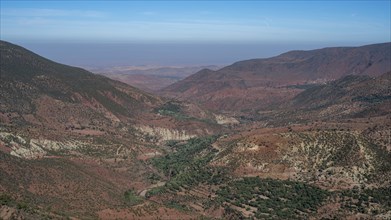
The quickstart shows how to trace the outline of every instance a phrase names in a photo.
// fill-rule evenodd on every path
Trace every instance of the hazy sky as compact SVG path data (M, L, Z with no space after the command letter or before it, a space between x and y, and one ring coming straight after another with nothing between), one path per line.
M100 65L143 64L173 65L178 64L215 64L228 63L242 59L271 56L292 49L305 49L329 46L342 46L359 45L391 41L390 25L390 0L382 1L230 1L83 1L1 1L1 39L20 44L52 59L74 65L93 65L97 61Z

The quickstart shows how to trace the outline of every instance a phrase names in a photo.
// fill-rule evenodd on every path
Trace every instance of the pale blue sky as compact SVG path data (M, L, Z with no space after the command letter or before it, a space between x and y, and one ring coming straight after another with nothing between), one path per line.
M256 51L252 51L248 45L258 45L257 50L261 49L260 45L279 45L280 51L272 50L259 52L259 56L268 56L284 50L306 48L329 46L358 45L391 41L390 7L390 0L382 1L248 1L7 1L1 0L1 39L33 47L39 51L43 48L36 45L49 44L53 45L78 43L93 44L135 44L139 45L168 44L204 45L205 49L210 45L247 45L248 55L244 52L239 52L244 56L234 56L225 62L231 62L242 57L257 56ZM284 48L280 45L289 45Z

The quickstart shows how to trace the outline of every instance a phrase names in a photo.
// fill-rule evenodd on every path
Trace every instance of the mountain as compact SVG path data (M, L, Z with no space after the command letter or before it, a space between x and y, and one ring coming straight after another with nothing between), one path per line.
M161 98L147 93L123 83L77 68L53 62L21 47L4 41L0 41L1 80L0 87L0 217L6 219L10 216L32 219L77 217L82 218L98 218L105 210L117 207L127 207L133 204L124 197L125 192L136 194L150 184L148 177L156 172L144 160L161 155L164 150L156 147L167 141L184 141L191 138L223 132L227 123L236 122L232 119L203 109L191 103L177 102ZM155 214L166 211L177 212L169 208L163 208Z
M101 76L95 75L85 70L56 63L39 56L18 46L2 41L1 44L1 101L1 108L3 113L15 113L15 116L5 116L10 119L14 120L16 116L21 121L39 121L47 126L55 124L56 117L49 117L50 114L56 113L63 116L61 123L66 124L71 123L71 117L86 120L96 118L100 121L108 123L112 123L121 119L126 120L134 117L140 113L142 109L151 108L162 103L162 100L122 83L117 82ZM41 112L43 106L47 107L46 112ZM40 116L45 119L43 120L34 117L34 115ZM70 104L61 106L60 102ZM27 115L33 115L32 117L24 117ZM49 109L56 107L60 109ZM40 113L49 115L39 115Z
M379 118L387 119L391 112L389 107L391 103L391 92L390 88L391 82L391 71L376 77L372 77L365 75L349 75L328 83L317 85L313 85L301 92L285 103L281 104L270 111L259 111L247 116L243 116L243 119L253 121L268 121L268 124L272 124L278 126L293 124L308 124L317 121L326 121L333 120L341 122L356 120L369 120Z
M390 87L391 83L391 71L374 78L366 75L350 75L323 85L315 86L304 91L296 96L292 101L292 107L296 109L305 111L307 114L312 111L317 112L318 116L325 117L369 117L372 115L378 116L390 114L391 112L389 108L391 104L391 91Z
M37 129L43 129L56 132L66 132L70 130L85 130L81 133L107 133L112 128L129 124L133 126L140 124L144 125L166 119L161 115L157 115L156 111L168 101L125 84L87 71L79 68L64 65L53 62L18 46L2 41L1 46L1 82L0 86L1 110L0 120L11 127L20 125L31 129L30 133ZM209 113L205 117L211 116L211 121L215 120L213 114ZM199 121L193 121L200 127ZM188 122L183 123L178 121L188 127Z
M207 69L202 70L162 90L162 94L172 97L176 97L184 100L193 100L211 109L228 110L238 110L263 109L271 105L278 105L289 100L299 93L303 88L312 84L317 84L338 79L347 75L362 75L377 76L391 70L391 43L385 43L356 47L343 47L329 48L307 51L291 51L272 58L241 61L216 71L212 71Z

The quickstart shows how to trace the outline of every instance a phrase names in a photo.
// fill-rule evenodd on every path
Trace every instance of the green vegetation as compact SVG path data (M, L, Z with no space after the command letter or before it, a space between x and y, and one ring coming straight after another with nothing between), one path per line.
M369 189L362 189L354 188L350 190L341 191L338 194L340 198L341 208L350 212L357 213L372 214L376 214L385 213L391 209L391 187L381 187L383 188Z
M133 190L127 190L126 192L125 190L124 196L126 204L127 204L131 206L137 205L143 202L143 199L137 195L137 193Z
M243 179L231 182L227 186L220 188L217 192L219 202L228 204L241 208L248 211L252 210L253 215L257 218L282 219L300 219L304 217L308 217L309 213L315 213L319 205L328 197L329 193L316 187L311 186L300 182L286 181L271 179L261 179L258 177L245 177Z
M180 103L170 101L170 102L165 103L164 105L159 107L160 108L155 109L155 113L159 113L159 114L173 117L178 120L193 120L202 122L210 124L214 124L215 122L210 119L202 119L194 117L188 115L184 112Z
M190 139L187 143L169 142L171 148L174 152L163 157L152 159L152 164L166 175L170 179L163 188L156 188L147 193L147 197L163 193L169 191L180 191L182 187L184 189L194 187L201 183L216 185L224 182L227 178L226 171L221 168L210 167L208 164L214 156L217 150L211 147L211 145L218 137L212 136L210 137L196 138Z
M224 207L227 217L234 216L243 218L242 212L249 212L256 218L285 219L296 219L307 217L316 212L317 208L324 202L329 195L327 191L299 182L254 178L244 178L240 180L232 181L224 168L213 167L208 165L217 152L211 145L216 139L216 137L206 137L204 138L194 138L185 143L172 142L168 143L173 152L163 157L152 159L152 164L164 173L169 179L165 186L152 189L147 194L147 198L154 195L161 195L167 193L174 195L178 192L185 190L186 191L194 189L200 185L215 186L219 186L216 199L206 198L210 203L206 207L221 205ZM171 200L164 205L181 210L188 209L180 199L178 200ZM243 210L238 212L237 209Z
M164 201L164 205L169 208L173 208L178 210L181 211L188 211L189 209L189 208L175 200L169 200L165 202Z
M183 144L179 144L171 143L173 148L176 152L167 155L163 157L157 158L152 159L152 164L163 172L167 176L173 177L179 174L190 170L195 167L202 167L206 165L212 158L216 150L210 146L216 139L216 137L212 136L213 137L197 138L190 139L187 143Z
M179 103L172 102L168 102L166 103L158 109L157 110L158 113L165 115L169 115L180 114L182 112L181 107Z
M285 87L289 88L300 89L304 90L312 88L315 88L321 85L322 84L299 84L295 85L289 85Z
M353 98L352 101L358 101L372 103L380 103L391 99L391 97L390 95L376 94L371 94L367 96L358 96Z
M160 195L164 193L168 192L166 187L164 186L159 186L161 187L156 187L151 189L147 192L145 196L146 198L150 198L152 196L156 195Z
M13 200L9 195L5 194L1 194L0 197L0 205L10 205L13 201Z
M150 182L150 183L154 184L160 181L161 179L162 178L158 175L154 173L152 173L148 175L147 178Z
M29 205L29 204L23 201L17 201L13 199L10 195L6 194L0 194L0 206L1 206L5 205L10 207L14 207L20 210L28 211L32 212L32 208Z
M161 115L165 115L173 117L179 120L185 120L190 119L192 118L188 116L183 113L181 107L179 103L173 102L170 101L170 102L165 103L164 105L156 109L155 108L155 112L161 114Z

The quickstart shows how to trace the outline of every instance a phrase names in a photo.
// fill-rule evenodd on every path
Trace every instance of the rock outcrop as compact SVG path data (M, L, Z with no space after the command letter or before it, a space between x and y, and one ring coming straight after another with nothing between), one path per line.
M10 155L22 158L30 159L34 159L41 158L47 155L49 151L54 152L62 150L69 150L76 149L84 145L82 143L69 141L65 142L60 142L44 139L34 139L26 140L25 138L6 132L0 132L0 142L3 142L6 147L10 148Z
M196 137L196 135L189 134L185 131L183 130L179 130L164 128L160 127L140 126L139 126L135 128L145 134L150 135L164 141L169 140L187 140L191 138Z

